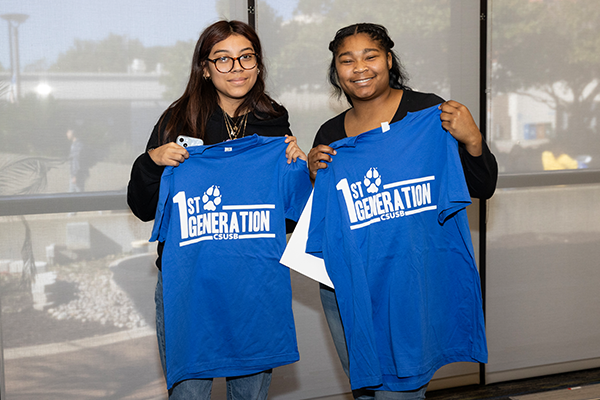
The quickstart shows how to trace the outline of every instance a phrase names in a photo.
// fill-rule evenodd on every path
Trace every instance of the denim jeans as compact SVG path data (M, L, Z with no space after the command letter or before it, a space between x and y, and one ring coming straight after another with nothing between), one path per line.
M335 347L341 362L344 371L349 377L349 359L344 330L338 305L334 290L320 283L320 296L326 319L328 323ZM410 391L395 392L389 391L376 391L363 389L353 390L353 395L356 400L418 400L425 399L425 393L428 385L425 385L418 389Z
M227 396L227 400L266 400L272 376L272 369L258 373L244 376L226 378ZM176 383L169 392L169 400L210 400L213 380L211 377L206 379L194 379L186 380ZM159 270L158 276L158 280L155 292L156 316L156 325L158 345L161 363L163 372L166 376L165 336L164 323L164 319L162 275Z
M226 377L227 396L227 400L266 400L272 375L270 370L255 374L238 377ZM181 381L173 386L169 393L169 400L210 400L213 378L208 379L193 379Z

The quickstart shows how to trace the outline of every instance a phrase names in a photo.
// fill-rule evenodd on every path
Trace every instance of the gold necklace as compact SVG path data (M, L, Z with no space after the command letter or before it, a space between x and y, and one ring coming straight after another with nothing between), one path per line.
M239 117L237 123L222 109L224 117L225 124L230 140L233 140L238 138L244 137L247 121L248 115L249 113L244 114L240 119Z

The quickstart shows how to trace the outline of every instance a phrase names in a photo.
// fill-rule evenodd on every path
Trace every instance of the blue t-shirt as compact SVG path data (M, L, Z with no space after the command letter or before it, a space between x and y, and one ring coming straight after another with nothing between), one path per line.
M301 160L287 164L285 137L268 138L255 135L210 146L188 147L190 158L177 167L166 167L161 180L159 202L151 240L164 241L162 268L167 374L167 387L186 379L247 375L298 361L298 355L292 309L292 299L289 269L278 263L286 244L285 219L297 220L312 189L306 163Z
M335 142L331 145L337 152L329 166L317 173L307 247L307 251L323 258L329 275L335 287L349 353L350 380L353 389L368 387L378 390L401 391L417 389L429 381L437 369L446 364L459 361L487 362L487 353L479 278L474 257L466 212L470 199L457 149L457 141L441 127L439 110L437 106L413 113L392 125L385 134L380 128Z

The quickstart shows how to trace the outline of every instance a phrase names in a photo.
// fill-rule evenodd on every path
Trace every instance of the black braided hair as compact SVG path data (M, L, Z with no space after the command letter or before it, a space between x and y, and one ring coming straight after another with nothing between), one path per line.
M352 104L351 100L348 95L344 93L339 83L339 79L335 65L336 54L344 41L347 37L361 33L367 34L370 38L378 43L384 49L386 53L390 53L392 57L392 66L389 72L389 86L395 89L410 90L407 85L408 79L408 75L398 56L392 49L394 45L393 40L389 37L387 29L382 25L371 23L358 23L339 29L336 33L335 37L329 44L329 49L332 53L332 59L329 67L328 76L328 80L333 87L334 95L339 98L344 94L349 103Z

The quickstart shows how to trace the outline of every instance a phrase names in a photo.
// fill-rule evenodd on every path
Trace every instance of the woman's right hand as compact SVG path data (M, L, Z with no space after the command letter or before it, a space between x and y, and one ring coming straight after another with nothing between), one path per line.
M152 160L159 166L172 166L177 167L181 163L185 161L185 159L189 158L189 154L187 150L183 147L175 143L171 142L159 147L148 151L148 153Z
M326 145L318 145L310 150L308 157L308 165L310 173L310 179L314 182L316 178L317 170L327 168L327 163L332 161L332 156L337 154L334 149Z

